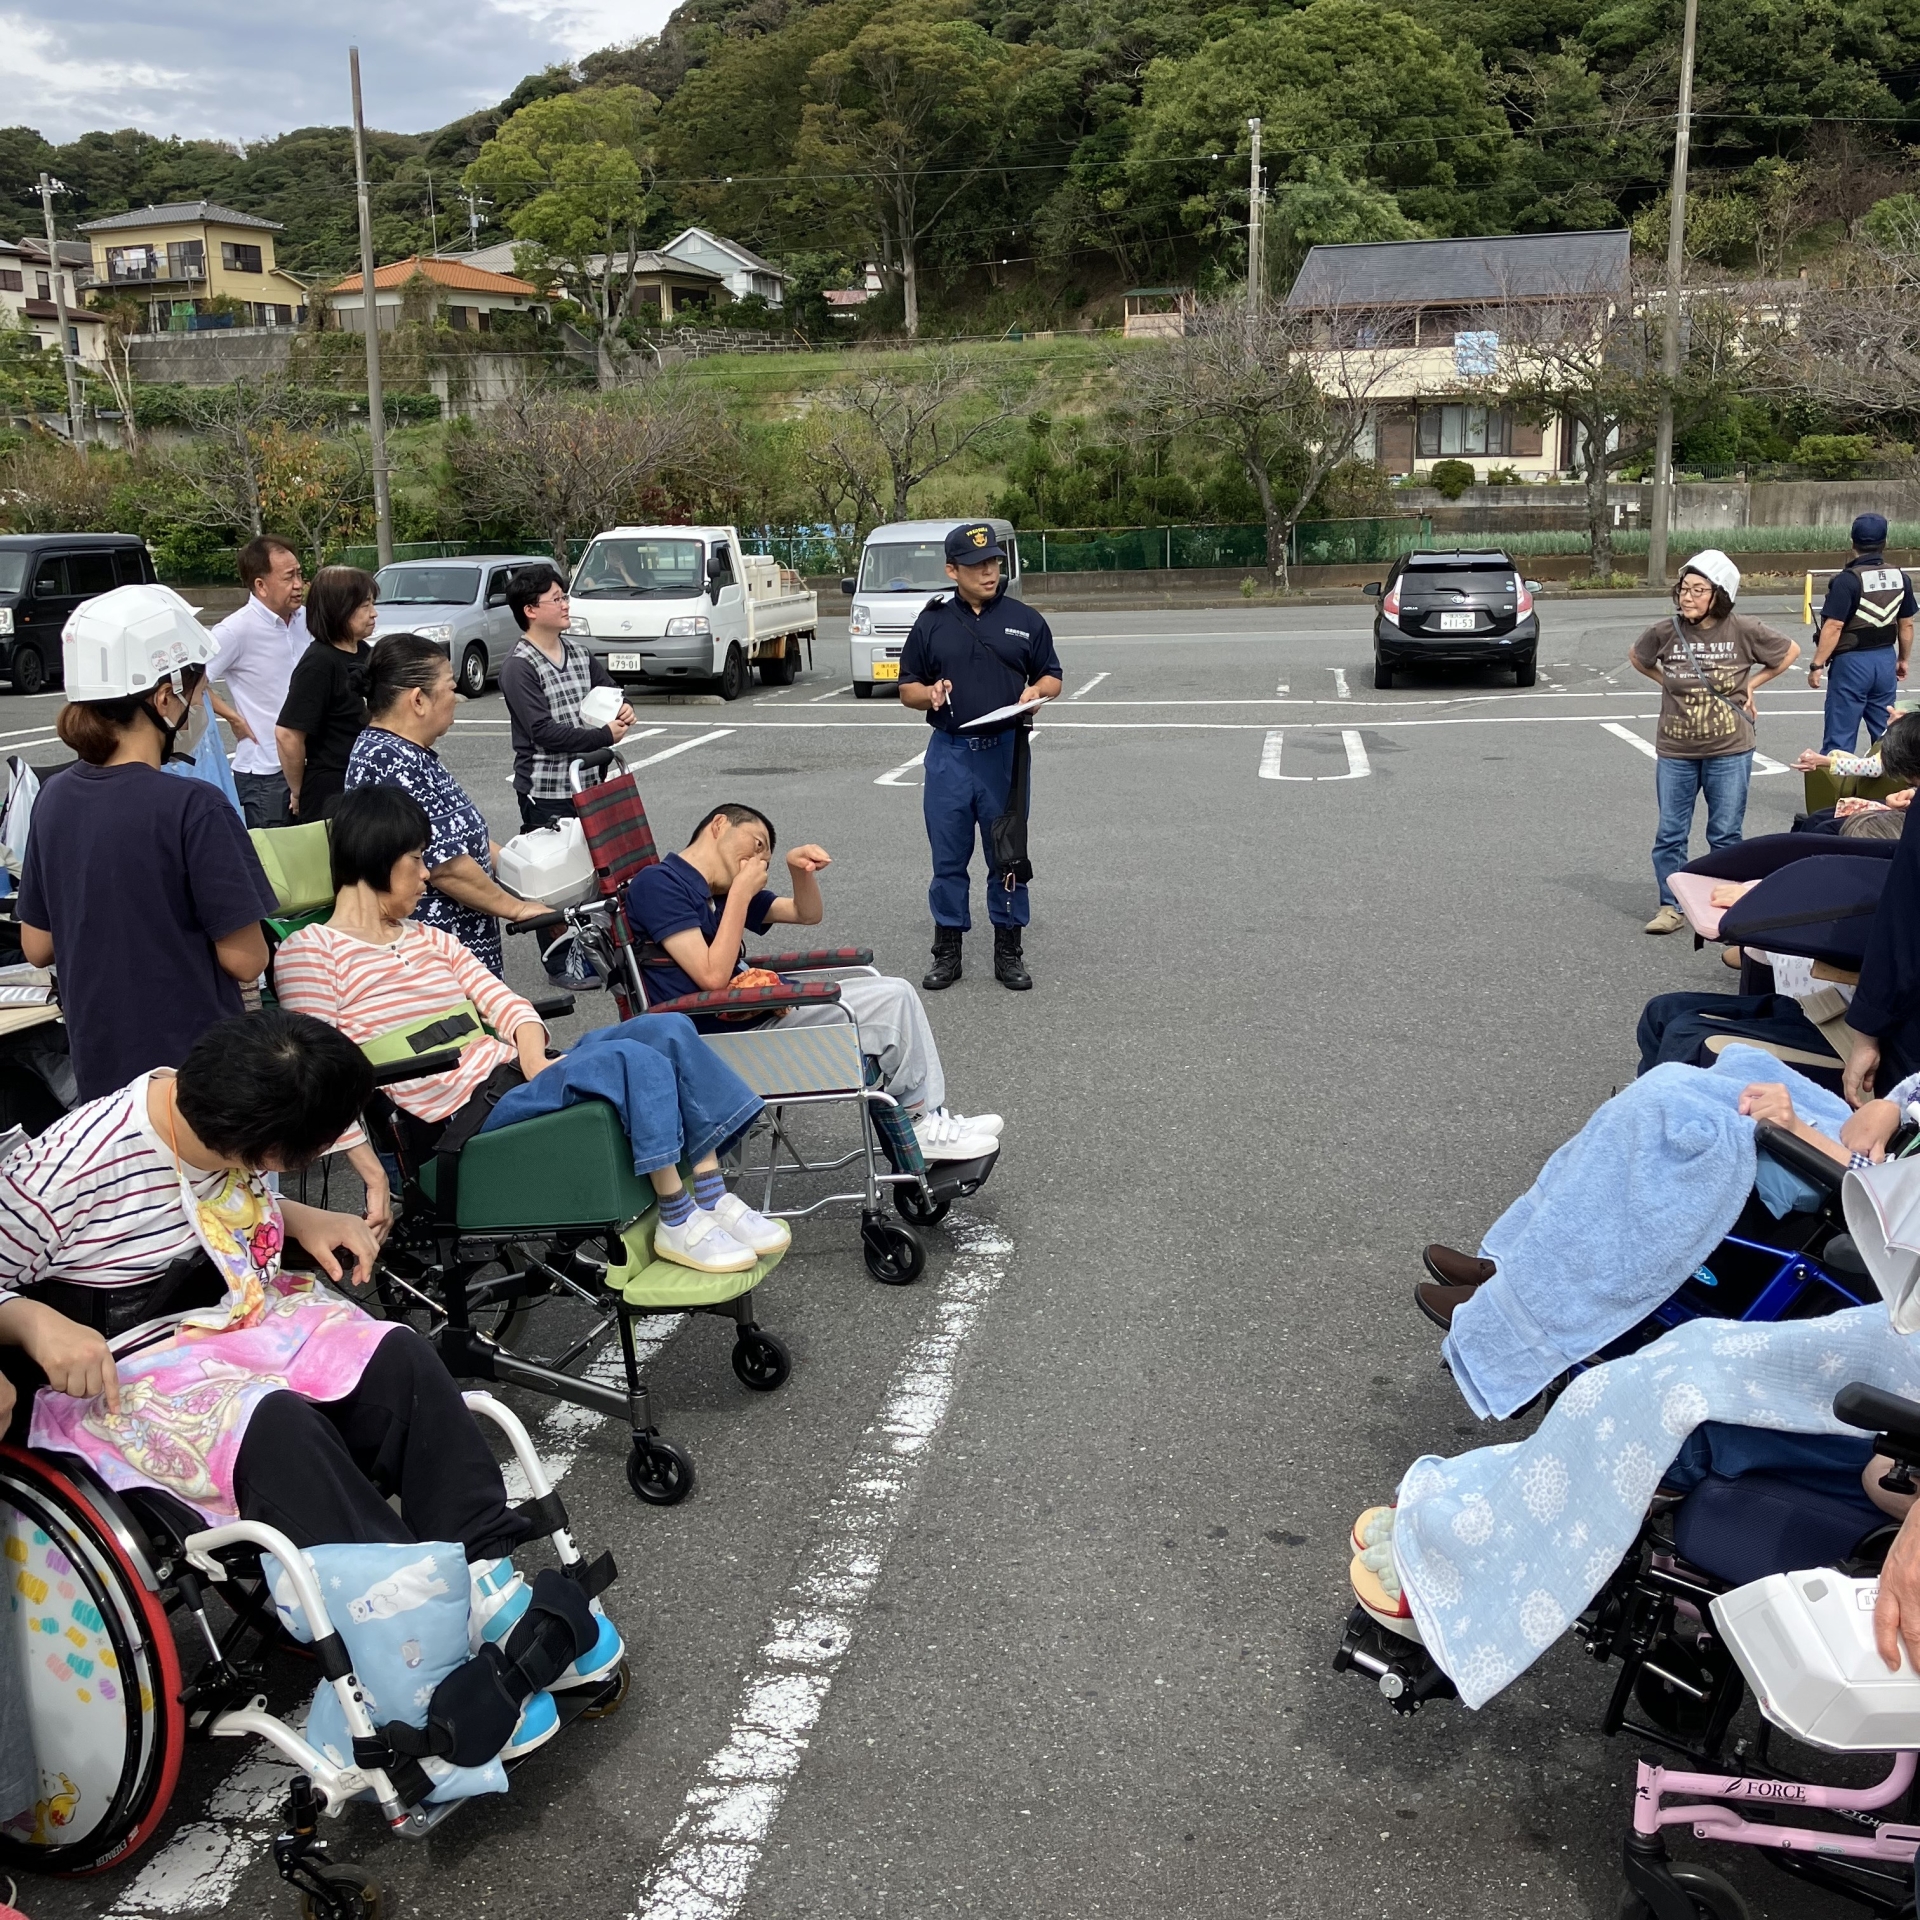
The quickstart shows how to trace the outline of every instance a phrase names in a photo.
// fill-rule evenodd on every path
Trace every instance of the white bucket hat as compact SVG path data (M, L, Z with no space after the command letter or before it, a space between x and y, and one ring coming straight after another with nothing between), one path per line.
M1708 549L1700 552L1684 563L1680 570L1682 577L1689 571L1698 574L1725 592L1730 603L1737 601L1741 580L1739 569L1725 552L1715 549Z

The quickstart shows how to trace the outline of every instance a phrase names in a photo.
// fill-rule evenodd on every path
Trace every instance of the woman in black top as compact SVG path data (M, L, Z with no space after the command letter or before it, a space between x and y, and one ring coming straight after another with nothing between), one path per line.
M345 772L354 742L369 722L363 686L376 616L377 586L374 577L359 569L335 565L318 571L307 596L307 626L313 641L294 668L276 728L276 742L295 820L321 819L329 802L344 791Z

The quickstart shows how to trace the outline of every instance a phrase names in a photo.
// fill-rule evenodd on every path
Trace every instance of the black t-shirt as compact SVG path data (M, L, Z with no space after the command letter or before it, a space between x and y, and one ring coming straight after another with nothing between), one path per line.
M968 721L1018 701L1027 684L1062 672L1049 625L1035 609L1003 590L976 616L957 592L925 606L909 634L900 661L901 680L932 686L944 678L952 682L951 697L939 711L928 710L927 723L937 730L958 734ZM1004 732L1016 722L1008 721L977 731L988 734Z
M364 644L352 655L327 642L313 641L295 664L277 725L305 735L307 772L334 775L336 787L346 768L355 741L368 724L368 712L364 696L365 668L373 647Z
M238 811L213 786L141 765L108 768L79 763L51 778L35 803L19 890L19 918L50 933L80 1101L102 1098L151 1068L177 1065L207 1027L243 1011L240 988L219 966L213 944L274 912L276 902Z

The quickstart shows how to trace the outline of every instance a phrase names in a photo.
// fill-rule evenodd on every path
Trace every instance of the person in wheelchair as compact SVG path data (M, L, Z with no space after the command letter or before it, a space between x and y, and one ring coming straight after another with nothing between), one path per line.
M1548 1160L1532 1187L1489 1228L1477 1255L1434 1243L1422 1253L1428 1277L1414 1288L1418 1310L1447 1333L1442 1352L1468 1405L1482 1418L1511 1416L1566 1370L1604 1349L1668 1300L1730 1232L1755 1193L1775 1220L1819 1203L1813 1183L1756 1146L1756 1128L1764 1121L1843 1167L1877 1164L1920 1086L1920 1074L1854 1113L1836 1096L1755 1049L1733 1045L1707 1069L1668 1063L1629 1083Z
M726 1189L717 1157L760 1113L762 1102L679 1015L648 1016L589 1032L567 1055L549 1056L547 1030L534 1009L454 937L411 916L427 884L428 817L415 799L398 787L371 786L343 795L329 820L336 907L329 921L293 933L278 950L273 978L280 1004L336 1026L379 1064L450 1046L462 1054L456 1069L392 1086L388 1094L403 1112L433 1127L439 1152L453 1151L469 1137L594 1097L618 1107L638 1171L649 1179L659 1200L654 1256L705 1273L744 1272L791 1244L787 1224L768 1220ZM358 1161L371 1153L357 1126L339 1144ZM692 1169L691 1190L677 1169L684 1159Z
M312 1018L272 1008L210 1027L175 1071L155 1070L64 1117L0 1166L0 1433L17 1420L17 1397L30 1401L28 1445L77 1456L113 1489L153 1488L196 1517L187 1531L244 1519L278 1528L298 1547L356 1543L460 1542L468 1565L471 1662L449 1698L501 1736L491 1751L509 1757L543 1743L559 1726L550 1690L595 1682L619 1660L619 1635L578 1596L551 1645L548 1617L510 1558L533 1524L510 1510L501 1472L452 1379L426 1340L281 1265L290 1237L330 1281L371 1265L376 1241L364 1221L278 1198L268 1178L315 1160L362 1109L374 1087L370 1063L346 1037ZM115 1343L115 1337L150 1328L153 1337Z
M764 934L772 925L816 926L825 916L817 874L832 862L823 848L808 844L795 847L785 856L793 893L784 899L765 888L777 835L766 815L743 803L722 803L701 819L684 849L642 869L628 885L628 919L640 937L664 949L669 960L644 971L649 996L660 1001L725 987L744 969L744 933ZM962 1115L945 1107L945 1075L925 1008L910 982L891 976L852 976L840 980L840 1003L859 1024L863 1046L878 1062L879 1084L907 1114L924 1160L962 1162L982 1158L996 1151L1004 1122L998 1114ZM780 1016L781 1025L816 1024L841 1017L833 1007L793 1007ZM710 1016L709 1030L725 1031L724 1021Z

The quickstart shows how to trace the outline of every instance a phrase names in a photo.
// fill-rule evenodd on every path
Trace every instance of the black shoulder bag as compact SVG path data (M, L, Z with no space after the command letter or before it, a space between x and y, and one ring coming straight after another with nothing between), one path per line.
M1030 776L1030 718L1024 718L1016 724L1013 767L1009 787L1007 810L991 822L990 833L993 865L1000 884L1008 892L1030 881L1034 872L1028 854L1027 822Z

